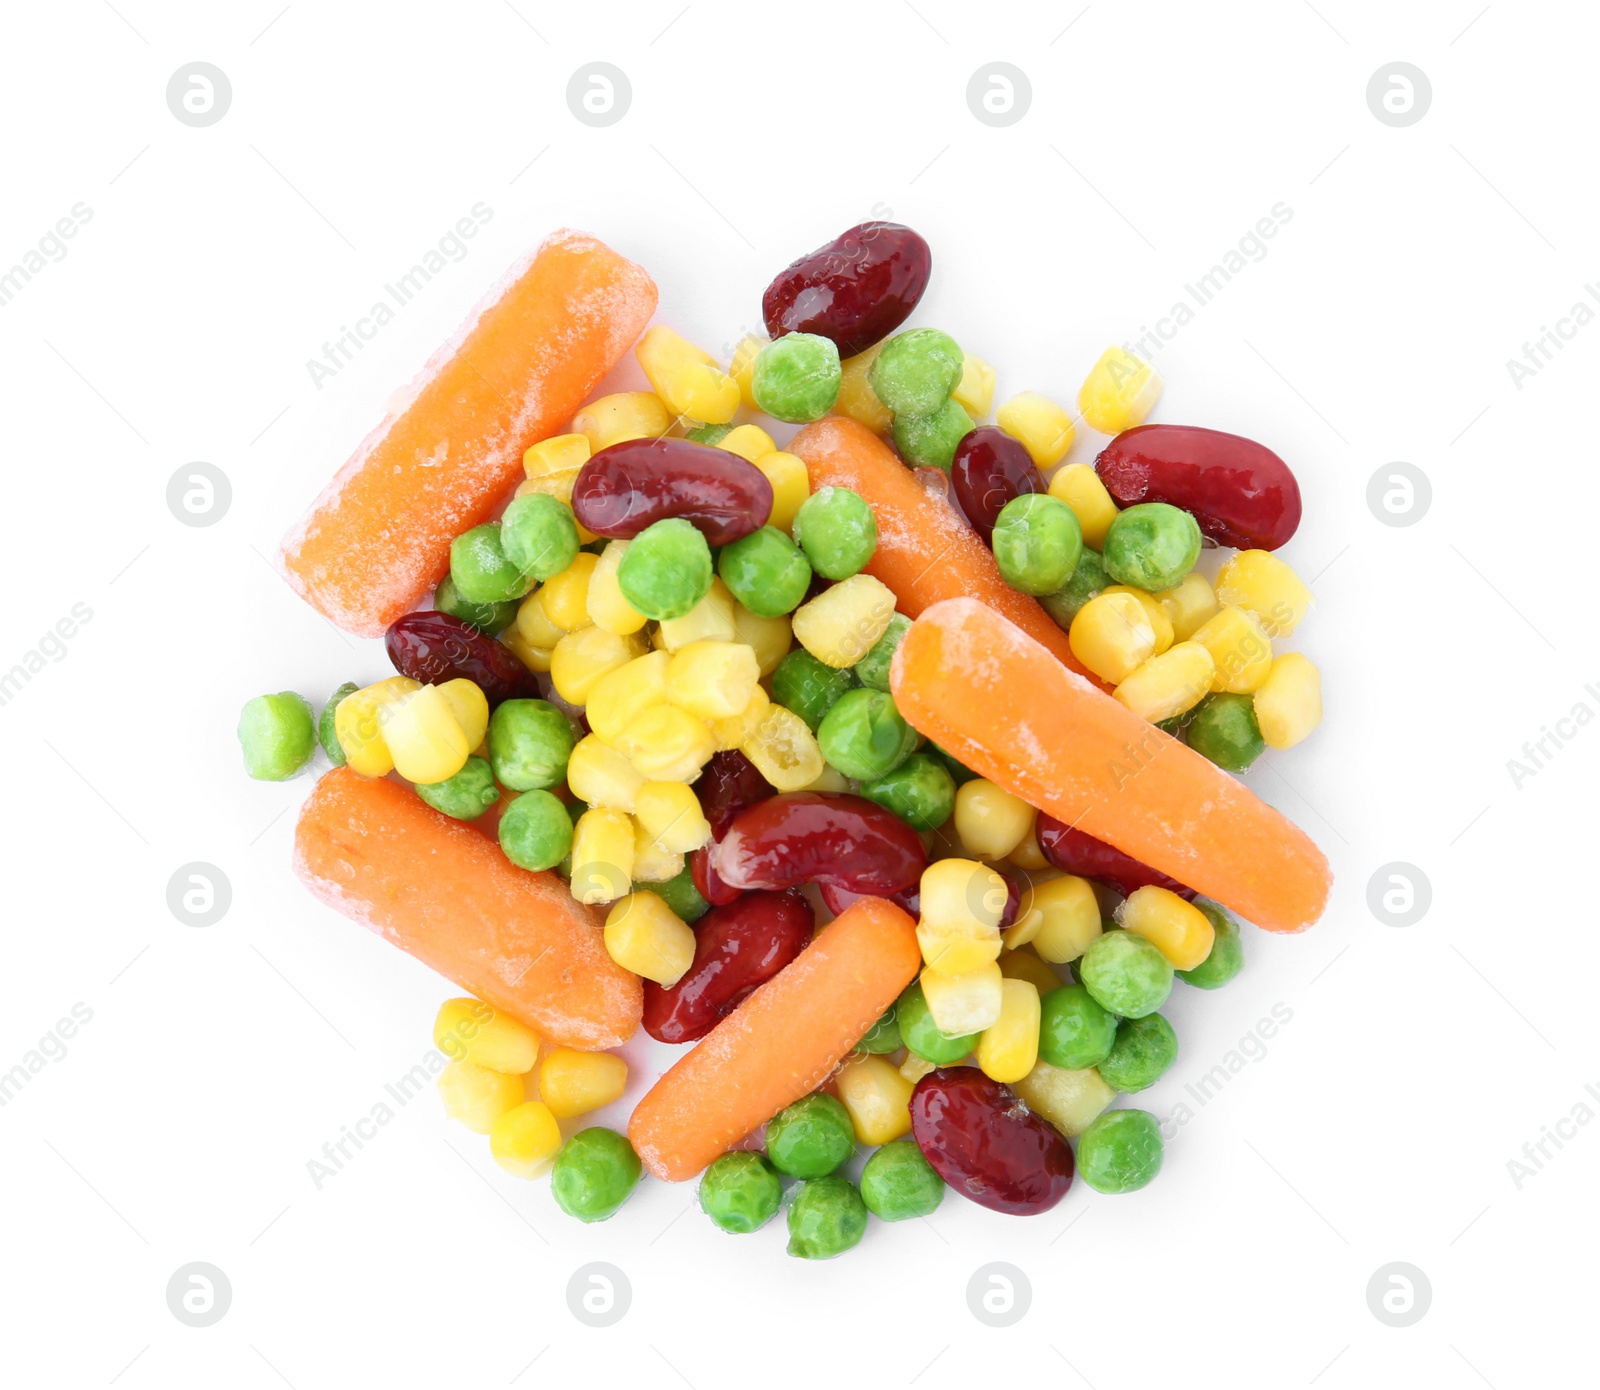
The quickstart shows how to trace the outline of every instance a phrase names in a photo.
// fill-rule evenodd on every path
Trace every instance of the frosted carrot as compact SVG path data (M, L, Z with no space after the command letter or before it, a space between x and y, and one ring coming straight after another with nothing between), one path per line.
M566 884L553 873L531 873L514 866L485 835L428 807L406 786L339 768L325 775L305 802L296 831L294 867L305 885L323 902L368 927L483 1000L521 1020L545 1038L574 1048L596 1049L617 1046L634 1034L642 1014L641 980L612 962L603 943L601 918L573 900Z
M695 1176L715 1158L795 1100L815 1090L917 974L920 961L913 920L901 909L882 898L861 898L830 923L791 964L742 1003L669 1070L634 1108L628 1135L645 1166L658 1177L678 1182Z
M291 586L337 625L358 635L377 636L447 573L451 539L492 517L521 474L524 449L563 428L595 386L636 340L656 307L657 291L646 272L589 236L562 230L552 235L481 302L456 337L437 352L409 388L405 409L392 413L363 441L304 519L283 541L281 559Z
M960 598L928 607L907 632L891 664L891 687L898 709L911 724L962 763L1032 804L1217 901L1267 930L1298 931L1318 920L1332 882L1327 862L1309 837L1222 770L1071 672L1024 632L981 603Z

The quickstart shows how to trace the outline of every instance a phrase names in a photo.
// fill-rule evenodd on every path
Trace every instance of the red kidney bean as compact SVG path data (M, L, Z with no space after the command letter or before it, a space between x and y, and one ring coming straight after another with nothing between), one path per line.
M594 454L580 469L571 497L576 520L601 537L632 539L656 521L681 516L701 530L709 546L722 546L762 528L773 505L772 486L758 468L735 453L683 439L645 438L618 442Z
M703 898L714 907L727 905L736 902L743 894L743 889L729 886L718 875L712 857L716 847L714 842L690 852L689 861L692 882Z
M951 480L957 501L970 523L988 544L1001 509L1018 496L1046 491L1045 482L1024 446L1020 442L997 427L987 426L971 430L957 446L952 461Z
M1123 507L1142 502L1165 502L1192 512L1203 535L1224 546L1273 550L1288 542L1300 523L1302 508L1298 483L1286 463L1275 453L1253 440L1205 428L1162 424L1140 426L1121 433L1097 456L1095 468L1114 500Z
M890 222L868 221L846 231L832 241L795 261L770 283L762 298L763 319L773 338L793 331L816 334L836 342L842 356L854 356L895 331L909 316L925 290L931 270L931 253L927 242L911 228Z
M974 1066L935 1069L916 1084L910 1104L913 1137L927 1160L952 1189L983 1207L1006 1214L1033 1215L1057 1205L1070 1187L1075 1171L1072 1150L1060 1133L1033 1111L1007 1086L992 1080Z
M1170 877L1144 864L1111 845L1099 840L1040 811L1036 823L1036 833L1041 851L1054 866L1067 873L1105 883L1126 897L1139 887L1152 885L1165 888L1187 899L1194 899L1196 892Z
M829 912L836 916L841 915L852 903L869 894L848 891L830 883L822 883L818 885L820 895ZM920 892L916 890L906 890L889 896L889 900L899 906L914 918L920 917Z
M811 940L815 917L809 903L797 891L745 893L734 903L712 909L695 924L696 950L689 971L670 989L645 980L642 1025L650 1036L667 1044L697 1041L756 988L793 961Z
M741 811L776 794L774 789L745 755L737 749L715 753L694 785L702 812L710 823L713 839L721 839L728 827Z
M776 795L739 814L714 852L711 862L724 884L745 889L784 889L808 882L827 883L863 895L891 896L916 886L927 863L926 851L918 834L901 818L864 798L848 794L799 792Z
M478 684L492 708L512 698L537 698L540 692L536 679L508 648L462 620L440 611L420 611L403 615L388 628L385 640L387 652L398 673L425 684L439 684L461 677Z

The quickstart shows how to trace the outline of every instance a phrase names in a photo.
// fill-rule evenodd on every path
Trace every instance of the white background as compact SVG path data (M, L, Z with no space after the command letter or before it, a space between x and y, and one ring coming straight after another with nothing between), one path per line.
M94 1017L0 1112L5 1234L0 1372L9 1383L59 1386L535 1385L546 1381L960 1386L1031 1375L1063 1386L1532 1385L1587 1372L1600 1126L1582 1128L1518 1189L1506 1165L1597 1086L1591 724L1518 790L1505 763L1600 681L1594 641L1593 327L1517 390L1505 366L1596 279L1592 6L1435 3L866 4L402 5L69 0L8 10L1 265L19 258L80 200L93 219L0 313L9 598L0 613L0 668L19 660L78 602L94 617L0 714L6 852L0 1070L11 1067L79 1001ZM1320 596L1296 643L1324 668L1328 720L1309 744L1263 762L1249 781L1320 840L1339 878L1324 922L1298 939L1248 934L1249 969L1228 991L1174 996L1181 1060L1140 1103L1163 1116L1278 1003L1293 1020L1172 1138L1160 1181L1133 1197L1074 1192L1040 1220L1004 1219L950 1196L933 1221L875 1227L858 1250L826 1266L787 1259L780 1225L736 1240L692 1210L693 1190L648 1182L612 1222L585 1228L506 1174L425 1095L318 1191L305 1165L423 1055L445 982L309 899L288 872L293 819L310 783L254 784L242 777L232 724L249 695L292 686L318 703L338 681L386 673L380 645L345 639L294 598L266 563L282 534L413 372L506 266L557 225L588 229L645 265L661 285L661 318L718 352L758 323L760 289L788 260L874 213L914 224L934 246L935 279L915 322L939 325L998 366L1001 395L1032 387L1066 400L1106 343L1133 339L1280 201L1293 219L1156 359L1169 384L1154 418L1234 429L1275 446L1301 477L1307 518L1287 553ZM305 364L480 200L493 220L351 365L317 389ZM599 58L629 74L633 107L608 129L580 125L563 98L572 71ZM186 529L166 509L167 478L196 459L225 471L234 500L219 525ZM1032 109L1006 129L980 124L964 99L975 66L999 58L1029 74ZM189 860L223 868L234 903L215 927L184 927L166 909L166 881ZM225 119L195 130L167 110L168 77L195 58L220 66L234 89ZM1364 98L1373 71L1399 58L1428 73L1433 106L1408 129L1380 124ZM611 1329L580 1325L565 1301L572 1271L600 1259L626 1272L633 1306ZM163 1292L174 1269L199 1259L226 1271L233 1305L212 1328L176 1321ZM1397 459L1427 473L1433 506L1414 527L1385 527L1366 506L1367 479ZM1396 930L1368 911L1367 879L1391 860L1420 866L1434 893L1421 922ZM1391 1260L1425 1271L1433 1307L1411 1328L1386 1327L1368 1310L1367 1280ZM990 1260L1025 1272L1032 1311L1002 1332L968 1313L967 1280ZM630 1047L638 1078L617 1123L667 1051Z

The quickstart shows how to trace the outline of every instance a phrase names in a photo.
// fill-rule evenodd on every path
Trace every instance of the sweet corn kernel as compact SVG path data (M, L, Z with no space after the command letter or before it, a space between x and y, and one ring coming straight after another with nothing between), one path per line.
M1046 870L1050 865L1038 843L1036 832L1036 818L1030 822L1028 831L1014 849L1006 857L1009 863L1030 873Z
M653 389L671 412L707 423L720 424L730 422L741 400L739 382L723 372L714 358L666 326L658 324L647 330L636 345L635 354Z
M590 624L587 601L589 583L599 562L598 557L589 552L580 552L566 570L548 580L537 592L545 615L552 624L568 632L580 629Z
M1191 571L1178 585L1171 589L1158 592L1154 596L1171 623L1175 642L1188 641L1219 609L1217 597L1209 581L1197 571Z
M1086 602L1073 619L1069 629L1069 645L1075 657L1088 669L1105 681L1115 684L1123 680L1156 650L1156 632L1142 604L1129 593L1100 593Z
M1102 549L1109 526L1117 514L1118 508L1093 467L1087 464L1076 463L1061 467L1051 479L1048 490L1050 495L1067 504L1078 518L1082 532L1084 544L1096 550Z
M1008 949L1002 955L999 962L1003 978L1025 980L1033 984L1041 998L1053 990L1062 987L1062 979L1027 944L1014 949Z
M870 384L869 376L870 368L884 345L880 342L841 363L841 384L833 413L853 419L879 435L888 433L893 423L893 414L882 402Z
M921 921L933 923L966 923L997 930L1008 899L1008 885L1003 876L991 867L973 860L953 857L934 861L923 871L919 884L919 904Z
M1098 902L1091 884L1084 878L1065 875L1032 885L1023 893L1019 911L1019 920L1031 913L1038 913L1042 919L1031 943L1036 953L1047 962L1059 964L1077 959L1102 932L1103 926Z
M756 654L759 670L762 677L770 675L790 649L792 642L792 626L788 614L768 619L753 613L735 600L733 608L735 640L750 646Z
M627 813L612 808L594 807L582 814L575 825L571 851L571 891L574 898L586 904L602 904L622 899L629 893L634 859L635 831L633 822Z
M1031 829L1035 814L1034 809L1026 802L985 779L977 778L966 782L957 791L954 810L954 825L963 847L969 854L993 858L1004 858L1014 850Z
M921 1057L917 1054L908 1052L907 1056L898 1069L899 1073L913 1086L924 1076L937 1069L936 1064Z
M1039 469L1049 468L1060 462L1072 445L1075 434L1073 420L1066 410L1037 392L1025 391L1014 396L1000 407L996 417L999 427L1022 443Z
M631 721L648 708L666 702L666 673L670 658L666 652L653 651L637 657L595 682L585 708L585 716L593 732L613 744Z
M787 533L791 531L796 513L810 494L809 474L803 461L791 453L776 450L767 453L755 460L755 465L771 483L774 498L767 524Z
M433 1037L436 1048L449 1060L466 1060L495 1071L521 1076L534 1067L540 1039L522 1022L476 998L464 997L448 999L441 1005L434 1024Z
M567 630L552 622L545 607L541 591L535 591L522 600L518 608L515 623L516 629L531 646L547 650L552 649Z
M571 433L550 437L531 446L524 452L523 460L526 477L532 479L548 476L576 473L591 457L591 446L588 436L582 433Z
M550 675L557 694L572 705L584 705L599 680L645 653L644 643L641 637L619 635L600 626L591 624L563 636L553 649Z
M1177 970L1192 970L1207 958L1214 943L1215 932L1211 921L1194 905L1167 889L1148 884L1136 890L1117 909L1116 917L1120 926L1151 941Z
M528 670L535 672L548 672L553 648L539 647L528 641L514 623L499 639L504 646L513 653Z
M761 350L770 340L763 335L751 333L742 338L732 353L729 371L738 384L743 405L752 410L759 410L753 394L753 373L755 361Z
M416 680L396 675L353 693L338 705L335 717L335 734L351 769L367 777L384 777L395 765L387 746L385 730L393 705L422 688Z
M1130 595L1139 602L1152 626L1156 643L1153 655L1159 655L1171 647L1175 638L1175 630L1167 610L1155 594L1135 587L1122 585L1109 585L1100 593L1117 593Z
M828 588L798 608L792 616L793 635L806 650L824 664L840 669L855 665L872 648L887 629L895 610L895 595L880 580L860 572Z
M520 1075L503 1073L469 1061L450 1061L439 1074L436 1085L447 1115L479 1134L490 1134L500 1117L523 1102L523 1081Z
M616 902L608 914L604 930L605 945L613 960L625 969L668 988L677 983L693 962L695 934L656 894L647 890L639 890Z
M1026 1077L1014 1083L1014 1089L1030 1107L1040 1114L1066 1138L1075 1139L1114 1101L1117 1093L1100 1075L1097 1069L1070 1070L1058 1068L1040 1059Z
M632 760L635 767L647 780L688 782L695 778L716 751L714 738L704 722L674 705L662 704L649 707L629 722L615 741L615 746Z
M1278 638L1290 636L1306 615L1313 601L1313 594L1291 567L1270 551L1253 549L1238 552L1220 567L1216 582L1216 597L1221 604L1238 606L1256 618L1270 637Z
M583 407L573 419L573 430L587 436L592 452L596 453L612 444L630 439L664 436L671 427L672 415L663 401L652 392L635 391L612 394L598 399Z
M453 776L463 768L471 751L483 741L481 729L475 742L469 742L440 686L426 685L387 706L383 723L383 737L397 772L407 780L427 784L442 781Z
M843 1063L835 1078L836 1093L849 1114L857 1141L865 1145L882 1145L902 1137L911 1131L909 1107L913 1086L890 1062L877 1055L853 1055Z
M584 1051L557 1045L538 1062L538 1082L541 1099L557 1119L568 1119L600 1108L621 1098L626 1088L628 1070L624 1058L608 1052Z
M483 691L475 682L465 678L457 678L441 683L437 688L462 732L470 749L476 749L483 743L489 721L489 706Z
M974 421L981 421L989 412L992 407L996 376L994 368L975 354L968 353L964 355L961 378L952 392L953 398Z
M783 706L769 703L768 710L753 734L739 748L769 783L779 791L798 791L813 783L824 771L824 760L815 736L802 718Z
M639 790L635 799L634 814L639 825L652 841L668 852L683 854L699 848L711 839L711 827L702 812L699 801L693 789L681 782L646 782Z
M735 427L719 441L716 447L735 453L749 462L754 463L763 456L776 450L776 443L764 429L752 424L744 424Z
M673 653L692 642L703 641L733 642L736 638L733 610L734 598L719 576L714 579L706 595L686 614L681 617L664 621L659 626L660 646Z
M981 1032L998 1022L1001 1011L1003 978L997 963L991 963L961 975L950 975L926 967L921 973L920 981L931 1016L938 1030L952 1037Z
M820 792L850 792L852 788L850 780L832 766L825 764L821 773L811 782L806 785L800 790Z
M566 780L573 796L589 804L632 814L638 791L646 783L628 758L592 732L577 742L569 758Z
M1104 434L1115 435L1144 422L1161 393L1163 383L1159 373L1141 359L1122 348L1113 346L1107 349L1094 365L1079 392L1078 404L1081 415L1092 428Z
M1002 942L1007 953L1013 953L1030 945L1037 935L1043 924L1043 914L1040 910L1024 908L1020 906L1014 922L1002 932Z
M671 702L704 720L725 719L741 713L749 704L759 681L759 668L753 649L740 643L731 641L696 641L680 647L671 656L667 673L667 695Z
M924 916L916 928L917 939L925 965L947 975L965 975L998 959L1001 952L1001 935L997 928L984 925L970 918L931 921Z
M1037 1059L1041 1014L1039 990L1025 979L1003 977L1001 981L1001 1005L999 1019L981 1034L974 1050L979 1068L992 1079L1007 1084L1020 1080L1030 1072Z
M1253 706L1262 737L1269 747L1280 749L1292 747L1310 734L1322 721L1322 706L1320 671L1310 660L1300 653L1287 653L1273 662L1266 679L1254 694Z
M1208 648L1196 641L1186 641L1147 659L1117 686L1113 693L1116 699L1148 722L1157 723L1184 713L1195 706L1210 690L1215 671L1215 663Z
M1265 682L1273 663L1271 640L1254 617L1238 607L1226 606L1194 633L1193 640L1206 646L1211 653L1216 669L1211 688L1214 692L1252 693Z
M635 821L635 858L632 878L636 884L662 883L678 876L685 866L685 857L682 853L671 852L659 847Z
M548 1172L563 1142L556 1118L547 1106L535 1099L530 1099L503 1113L495 1122L489 1134L491 1156L500 1166L512 1175L526 1179L538 1178Z
M770 707L771 701L765 690L758 684L745 708L737 715L708 721L718 752L736 750L755 736Z
M640 632L648 621L646 616L633 607L623 595L616 575L630 542L624 539L614 539L606 546L591 574L585 600L587 616L595 625L610 632L625 636Z

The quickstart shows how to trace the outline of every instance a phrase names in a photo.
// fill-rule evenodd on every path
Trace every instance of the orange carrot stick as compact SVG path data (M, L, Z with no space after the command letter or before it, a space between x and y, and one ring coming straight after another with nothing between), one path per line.
M559 430L638 337L656 307L657 289L644 271L591 237L564 230L551 236L483 301L454 340L439 350L412 384L405 410L391 415L358 447L307 516L283 542L281 560L290 585L335 624L358 635L378 636L448 572L451 539L494 515L521 473L525 448Z
M836 1066L916 975L921 962L912 918L888 900L862 897L827 926L791 964L742 1003L658 1080L634 1109L628 1135L646 1168L659 1178L678 1182L695 1176L715 1158L788 1105L821 1086Z
M891 687L898 709L913 726L957 759L1026 801L1210 897L1266 930L1298 931L1314 923L1323 911L1331 884L1330 866L1309 837L1226 772L1069 671L1028 635L982 604L961 598L928 607L907 632L891 665Z
M515 866L481 833L430 808L407 787L340 768L325 774L303 806L296 832L294 866L302 881L321 901L365 925L481 999L523 1021L543 1037L568 1046L593 1050L620 1045L635 1032L643 1010L641 980L612 962L603 943L601 917L573 900L566 884L553 873L531 873Z

